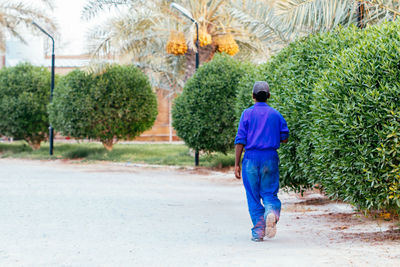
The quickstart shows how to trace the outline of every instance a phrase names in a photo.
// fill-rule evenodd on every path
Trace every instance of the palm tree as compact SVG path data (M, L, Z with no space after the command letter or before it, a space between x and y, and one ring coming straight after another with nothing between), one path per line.
M182 88L185 80L192 75L195 69L195 59L194 54L196 49L194 45L195 33L194 24L187 20L169 7L172 1L164 0L143 1L137 0L89 0L82 14L85 18L90 19L95 16L101 11L115 8L120 11L118 16L106 21L104 25L92 31L89 37L92 45L91 50L96 54L116 54L147 71L155 86L162 88L177 89ZM257 35L251 32L231 16L227 10L237 1L229 0L179 0L174 1L189 9L194 17L199 23L200 29L199 37L201 42L200 55L200 62L210 61L216 51L223 50L219 41L226 37L233 37L234 41L233 45L238 44L240 51L236 57L246 57L254 53L267 53L269 49L265 47ZM169 54L165 51L168 43L170 43L174 32L183 33L187 47L187 51L179 56ZM228 47L228 52L236 53L235 47Z
M25 27L30 30L34 31L37 30L32 24L33 20L50 29L55 30L55 25L49 17L44 10L44 6L51 8L53 7L52 0L41 0L37 3L36 7L29 4L25 1L21 1L13 0L15 1L0 0L0 50L4 51L5 47L4 43L7 36L13 36L19 38L21 41L25 41L21 33L21 28Z

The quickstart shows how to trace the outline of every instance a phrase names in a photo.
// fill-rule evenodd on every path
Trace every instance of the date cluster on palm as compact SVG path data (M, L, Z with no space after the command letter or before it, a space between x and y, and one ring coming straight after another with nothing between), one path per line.
M188 48L186 42L183 32L178 32L172 31L170 34L170 35L166 48L167 53L175 55L183 55L187 52Z
M229 34L219 35L214 38L214 41L216 45L219 52L224 52L232 56L238 53L239 51L239 47L238 45L231 34L227 33Z
M212 43L212 37L207 31L204 27L201 27L199 31L199 43L201 47L207 46L208 45ZM195 35L194 38L194 42L195 44L196 40L197 35Z

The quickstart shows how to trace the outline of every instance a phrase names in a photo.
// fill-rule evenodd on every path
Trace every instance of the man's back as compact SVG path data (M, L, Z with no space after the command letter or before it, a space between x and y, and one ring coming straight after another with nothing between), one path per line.
M288 131L287 124L279 112L263 102L257 102L255 105L245 110L242 114L241 120L237 137L235 142L244 144L246 151L253 150L275 150L279 148L281 140L287 139Z

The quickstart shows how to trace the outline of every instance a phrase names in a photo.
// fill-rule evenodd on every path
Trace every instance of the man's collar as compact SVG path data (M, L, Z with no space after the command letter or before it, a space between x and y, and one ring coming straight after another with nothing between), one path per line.
M267 106L269 105L265 102L257 102L256 101L255 106Z

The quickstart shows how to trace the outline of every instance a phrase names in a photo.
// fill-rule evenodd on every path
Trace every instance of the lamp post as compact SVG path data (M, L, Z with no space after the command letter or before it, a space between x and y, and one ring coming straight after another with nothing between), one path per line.
M196 27L196 72L199 67L200 60L199 59L199 29L198 22L193 18L192 14L188 10L181 6L175 3L171 3L170 7L176 9L186 17L194 23L195 23ZM197 149L195 152L195 166L198 166L199 164L199 152Z
M31 23L46 35L52 40L52 56L51 75L51 84L50 99L50 103L52 102L54 87L55 59L55 42L53 37L35 22L33 22ZM50 143L49 154L52 155L53 155L54 132L54 130L50 122L49 129L49 135Z

